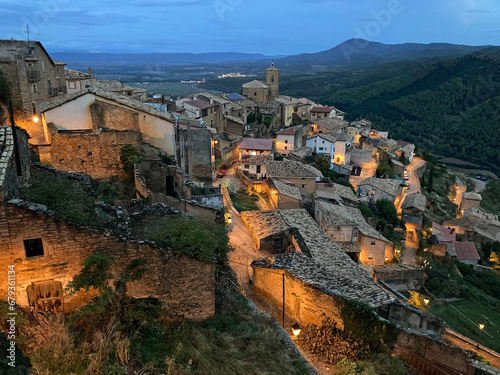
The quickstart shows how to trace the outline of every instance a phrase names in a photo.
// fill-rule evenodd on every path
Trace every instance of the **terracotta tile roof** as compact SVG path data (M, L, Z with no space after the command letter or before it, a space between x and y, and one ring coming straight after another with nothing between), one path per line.
M280 131L275 134L277 135L294 135L298 132L296 131L302 130L302 126L294 126L296 127L291 127Z
M323 177L322 173L317 169L311 166L298 162L285 159L282 161L271 161L266 163L267 171L268 176L272 177L281 178L296 178L319 177Z
M473 242L454 242L453 244L455 248L456 256L457 260L479 260L480 258Z
M263 82L261 81L256 80L249 82L242 85L243 88L269 88L269 86Z
M306 283L319 289L332 296L339 296L363 302L373 307L389 304L394 301L393 297L383 290L367 272L362 269L337 245L327 237L308 213L304 210L278 210L274 211L245 212L241 215L255 233L260 232L255 228L261 228L265 232L263 238L295 229L300 239L301 253L294 251L275 257L274 261L264 260L251 263L253 267L280 269L284 269Z
M311 112L316 113L329 113L334 109L330 107L315 107L311 109Z
M218 106L216 104L212 104L209 102L203 100L197 99L199 100L192 100L184 102L184 104L187 104L199 109L201 109L201 110L210 108Z
M240 148L243 149L252 150L271 151L275 142L271 139L267 139L249 138L243 138L242 143L241 141Z
M14 141L12 132L12 128L9 126L0 126L0 187L3 186L7 169L10 161L13 155L14 145Z
M456 232L446 227L436 223L432 223L432 234L436 236L438 238L439 242L452 242L456 241Z

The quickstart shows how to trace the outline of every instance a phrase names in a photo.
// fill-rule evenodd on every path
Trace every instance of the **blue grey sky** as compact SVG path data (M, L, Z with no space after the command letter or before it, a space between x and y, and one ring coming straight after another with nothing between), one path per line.
M474 45L500 45L500 2L496 0L84 0L0 0L0 39L26 39L26 24L30 24L32 39L40 40L50 52L72 51L85 52L193 52L255 52L267 54L294 54L326 50L350 38L358 37L385 43L422 42L443 42Z

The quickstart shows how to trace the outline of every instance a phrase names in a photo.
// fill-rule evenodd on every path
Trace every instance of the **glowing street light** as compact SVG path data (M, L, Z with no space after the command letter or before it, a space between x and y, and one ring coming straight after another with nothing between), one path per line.
M479 327L481 331L484 329L485 325L483 324L479 324Z
M36 116L34 116L33 119L34 122L37 123L38 123L39 118Z
M430 301L429 299L425 298L424 297L424 301L425 305L428 305Z
M293 331L294 336L298 336L300 334L301 330L300 324L296 323L291 327L292 329L292 333Z

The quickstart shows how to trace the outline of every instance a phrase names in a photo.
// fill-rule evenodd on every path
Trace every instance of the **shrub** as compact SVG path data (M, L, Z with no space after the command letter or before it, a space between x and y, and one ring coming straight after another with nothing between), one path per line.
M120 150L120 158L124 172L130 177L133 178L134 172L134 165L141 162L141 156L139 152L131 145L124 145Z

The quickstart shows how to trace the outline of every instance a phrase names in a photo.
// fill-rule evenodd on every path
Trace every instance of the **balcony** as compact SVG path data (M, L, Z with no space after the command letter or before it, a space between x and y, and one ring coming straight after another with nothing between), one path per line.
M29 83L35 83L40 81L40 71L27 71L27 78Z

